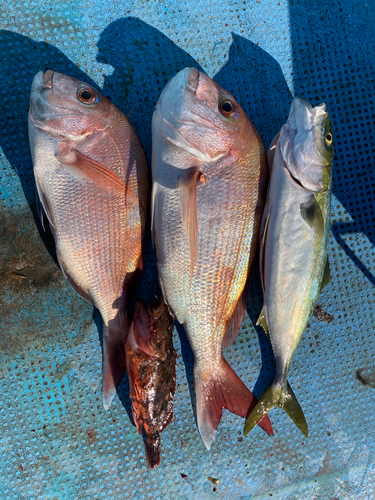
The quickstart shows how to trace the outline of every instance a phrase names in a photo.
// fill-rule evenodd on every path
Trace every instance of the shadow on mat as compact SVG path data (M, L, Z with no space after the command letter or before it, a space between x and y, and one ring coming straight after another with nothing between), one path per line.
M375 88L374 84L375 62L375 4L370 2L364 8L363 4L345 1L330 5L328 14L328 5L308 0L289 0L293 62L294 86L295 94L307 99L311 104L316 105L323 101L327 104L333 127L335 150L333 181L333 193L340 201L346 211L332 229L333 236L349 257L374 286L375 278L356 254L355 244L350 248L347 238L342 236L357 233L364 233L372 244L375 245L375 174L375 159L374 154L375 142L374 117L375 109Z
M30 89L33 78L38 71L50 69L70 75L80 80L85 81L98 88L96 84L57 48L45 42L36 42L28 37L5 30L0 30L0 46L8 49L3 51L0 61L0 73L3 77L0 89L0 107L2 111L0 115L0 146L12 167L18 174L26 200L34 217L36 225L44 244L52 257L57 262L53 237L48 229L44 232L38 216L35 195L36 191L28 139L28 116Z

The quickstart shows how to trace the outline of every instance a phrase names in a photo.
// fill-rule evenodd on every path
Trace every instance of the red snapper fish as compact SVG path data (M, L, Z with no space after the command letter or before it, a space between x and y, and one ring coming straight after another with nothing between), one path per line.
M132 404L132 412L139 434L144 430L146 435L146 456L150 469L159 466L161 459L161 449L160 434L167 426L173 418L173 402L176 385L176 352L173 347L172 336L174 322L164 301L160 298L155 300L149 307L141 302L136 303L134 318L130 330L126 345L126 360Z
M145 229L147 206L147 163L141 144L126 117L107 99L91 86L66 75L49 70L44 74L41 70L34 78L31 90L29 117L29 137L37 191L43 214L47 217L55 239L57 256L62 270L76 292L99 309L104 322L103 341L103 403L106 410L110 407L116 388L125 372L125 344L130 324L128 313L128 298L138 271L142 266L142 245Z
M257 249L260 220L265 200L268 173L265 148L257 131L233 96L195 68L184 68L168 83L161 95L153 116L152 174L153 178L152 207L152 230L157 253L159 278L164 298L177 320L183 324L195 356L194 368L197 408L197 423L204 444L209 450L214 440L223 407L244 418L257 401L223 357L222 347L233 341L242 322L246 307L248 274ZM266 418L259 423L268 433L272 434L271 422Z

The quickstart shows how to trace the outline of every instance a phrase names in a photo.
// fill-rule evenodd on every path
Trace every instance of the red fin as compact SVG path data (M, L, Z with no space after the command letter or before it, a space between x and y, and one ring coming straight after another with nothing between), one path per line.
M247 303L250 278L248 277L245 284L244 289L238 301L234 311L230 319L227 321L225 333L223 341L223 347L227 347L235 341L238 332L242 324L246 310Z
M105 409L108 410L118 386L125 372L126 363L125 358L126 358L124 341L117 335L112 335L111 329L105 326L103 334L103 371L102 392L103 404Z
M137 197L133 191L129 189L121 179L109 169L100 163L88 157L75 149L68 149L64 144L61 148L61 152L57 159L74 177L90 180L103 189L117 195L124 196L125 194L127 201L132 202L137 201Z
M197 252L198 226L196 202L196 194L197 184L201 176L201 172L197 170L185 177L181 177L179 181L180 201L182 222L189 245L191 257L191 273L193 272L194 264Z
M223 407L234 413L243 417L247 417L252 410L257 405L257 400L236 374L223 357L219 368L208 380L203 372L199 372L195 367L195 381L197 408L197 419L199 431L206 448L210 450L212 442L215 440L216 431L222 414ZM258 423L269 435L273 435L271 423L267 415Z
M160 436L158 432L154 434L146 436L146 441L145 445L146 453L148 464L151 469L156 467L160 465L161 457L161 447Z

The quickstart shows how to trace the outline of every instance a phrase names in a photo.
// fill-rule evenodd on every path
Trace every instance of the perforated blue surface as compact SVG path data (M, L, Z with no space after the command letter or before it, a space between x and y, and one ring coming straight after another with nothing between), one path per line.
M211 498L234 499L375 499L374 412L375 365L374 358L375 289L374 230L375 3L353 1L261 0L221 2L133 1L102 2L98 0L50 3L11 0L0 5L0 163L0 357L0 499L200 499ZM318 302L334 319L330 322L313 318L295 355L288 378L305 412L311 435L306 440L282 410L274 409L270 415L276 433L272 439L258 428L242 440L243 419L224 411L215 443L209 453L201 441L194 421L192 356L183 332L175 330L175 346L179 353L174 420L162 435L162 464L157 470L148 471L143 442L129 418L130 404L126 377L109 412L104 411L101 400L101 373L100 318L93 308L75 295L54 262L51 236L42 235L36 214L32 169L27 137L28 92L35 72L49 68L97 84L130 119L150 158L152 111L161 91L168 80L185 65L201 68L237 98L261 133L267 147L286 119L293 94L302 96L314 105L326 101L333 121L336 148L332 211L333 227L330 242L331 284L323 290ZM272 355L264 334L254 326L262 304L259 279L256 272L248 303L248 314L235 344L226 351L226 358L256 395L261 395L272 379ZM146 268L138 293L148 300L158 291L154 257L150 244ZM208 476L220 479L219 485L209 481Z

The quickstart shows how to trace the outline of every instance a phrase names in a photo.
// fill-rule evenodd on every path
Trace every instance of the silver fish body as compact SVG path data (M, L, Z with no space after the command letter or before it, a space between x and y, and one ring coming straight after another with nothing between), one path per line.
M141 254L147 207L147 167L144 152L130 124L121 112L109 101L89 85L62 74L51 71L37 73L34 79L31 91L29 119L29 136L37 190L44 214L48 218L55 240L58 259L64 273L75 290L99 309L104 322L103 343L103 403L107 409L125 370L125 345L129 324L127 306L133 278L141 265Z
M243 292L256 247L267 177L266 159L263 145L254 127L231 95L194 68L185 68L170 81L162 93L153 117L153 145L152 162L153 184L152 204L153 234L157 252L159 277L164 297L174 315L185 327L195 358L195 382L197 397L197 417L199 431L208 450L214 438L223 406L244 417L254 400L251 394L224 359L222 352L223 343L229 343L235 336L244 314ZM272 432L268 419L261 424Z
M274 351L276 366L275 380L251 414L245 426L245 434L275 405L284 408L301 430L307 435L307 425L301 409L287 381L287 375L293 355L312 315L320 290L329 280L329 270L327 256L330 227L330 211L332 180L333 150L332 130L325 104L313 108L310 104L299 98L294 98L288 120L273 142L269 152L271 175L265 211L263 217L260 256L264 303L259 320L269 337Z

